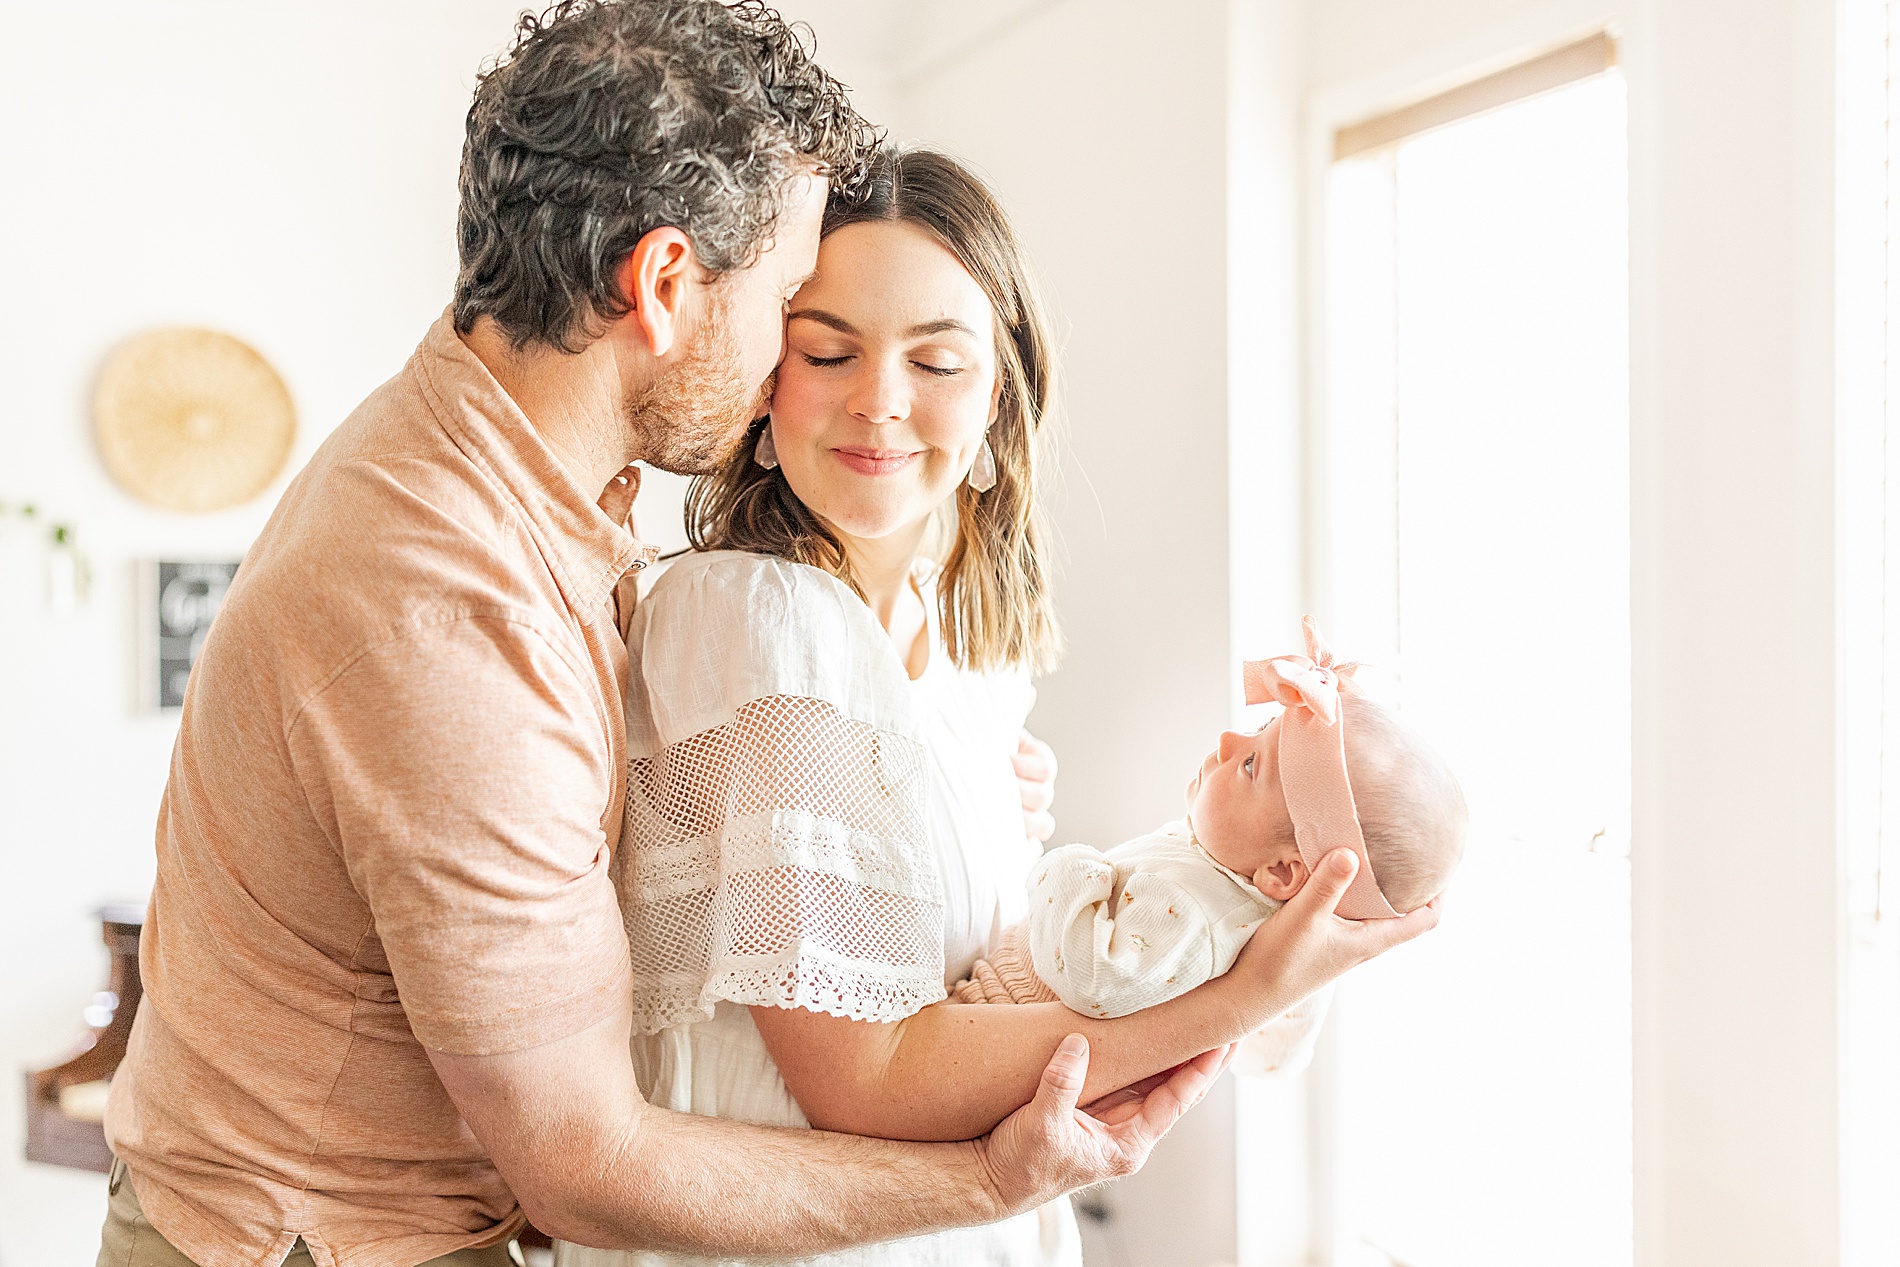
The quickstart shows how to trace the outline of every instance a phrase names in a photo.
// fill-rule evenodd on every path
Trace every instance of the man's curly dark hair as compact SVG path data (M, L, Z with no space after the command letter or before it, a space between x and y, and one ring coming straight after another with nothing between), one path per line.
M631 307L613 280L619 265L646 232L674 225L691 238L699 264L714 275L749 266L769 244L788 179L813 161L844 191L855 187L880 136L854 109L843 86L816 63L810 28L790 25L760 0L563 0L539 15L523 14L511 50L482 73L469 114L460 176L459 271L454 304L455 328L466 335L484 313L494 319L519 349L535 342L577 352Z

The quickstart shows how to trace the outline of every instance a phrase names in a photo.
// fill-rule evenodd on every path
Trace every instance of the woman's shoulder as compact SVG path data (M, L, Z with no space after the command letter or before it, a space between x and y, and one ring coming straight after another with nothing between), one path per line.
M723 602L750 605L762 602L786 604L838 603L847 598L869 614L850 587L825 570L773 555L735 550L691 551L671 561L654 583L642 603L657 607L684 602L702 607Z
M889 639L870 610L851 588L824 570L773 556L735 551L692 553L673 562L637 606L629 631L630 680L628 702L629 738L637 746L671 743L725 721L739 705L774 694L824 699L854 719L906 733L910 727L905 677Z

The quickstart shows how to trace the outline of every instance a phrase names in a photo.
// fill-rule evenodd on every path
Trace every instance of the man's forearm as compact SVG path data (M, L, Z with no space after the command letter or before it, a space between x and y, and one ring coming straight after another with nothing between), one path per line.
M992 1220L1014 1212L1005 1208L977 1145L969 1143L928 1144L869 1139L814 1130L762 1127L648 1107L606 1163L543 1207L528 1207L535 1224L563 1239L604 1248L645 1248L739 1256L805 1255Z

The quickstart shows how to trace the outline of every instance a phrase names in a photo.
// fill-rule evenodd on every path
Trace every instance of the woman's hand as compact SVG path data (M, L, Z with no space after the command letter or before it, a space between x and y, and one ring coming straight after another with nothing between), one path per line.
M1083 1108L1077 1107L1089 1066L1089 1044L1079 1034L1066 1036L1045 1069L1034 1098L975 1143L991 1183L995 1201L1004 1215L1030 1209L1059 1193L1138 1171L1159 1138L1189 1109L1199 1102L1225 1065L1231 1051L1221 1047Z
M1012 759L1023 807L1026 833L1030 839L1045 843L1054 835L1055 823L1050 811L1054 799L1057 764L1055 755L1049 746L1025 729L1020 732L1019 743Z
M1307 884L1252 936L1228 973L1200 988L1228 993L1245 1029L1258 1030L1352 968L1433 928L1439 918L1436 901L1397 919L1347 920L1334 912L1358 868L1358 858L1342 847L1323 857Z

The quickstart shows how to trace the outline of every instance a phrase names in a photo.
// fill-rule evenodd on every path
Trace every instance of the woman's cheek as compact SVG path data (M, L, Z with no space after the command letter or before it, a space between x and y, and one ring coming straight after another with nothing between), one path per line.
M944 381L935 397L932 413L937 424L934 428L943 448L972 458L990 419L991 385L972 376L963 376Z
M802 359L795 355L787 358L780 368L771 405L775 428L782 425L789 429L797 429L821 414L826 393L811 366L802 363Z

